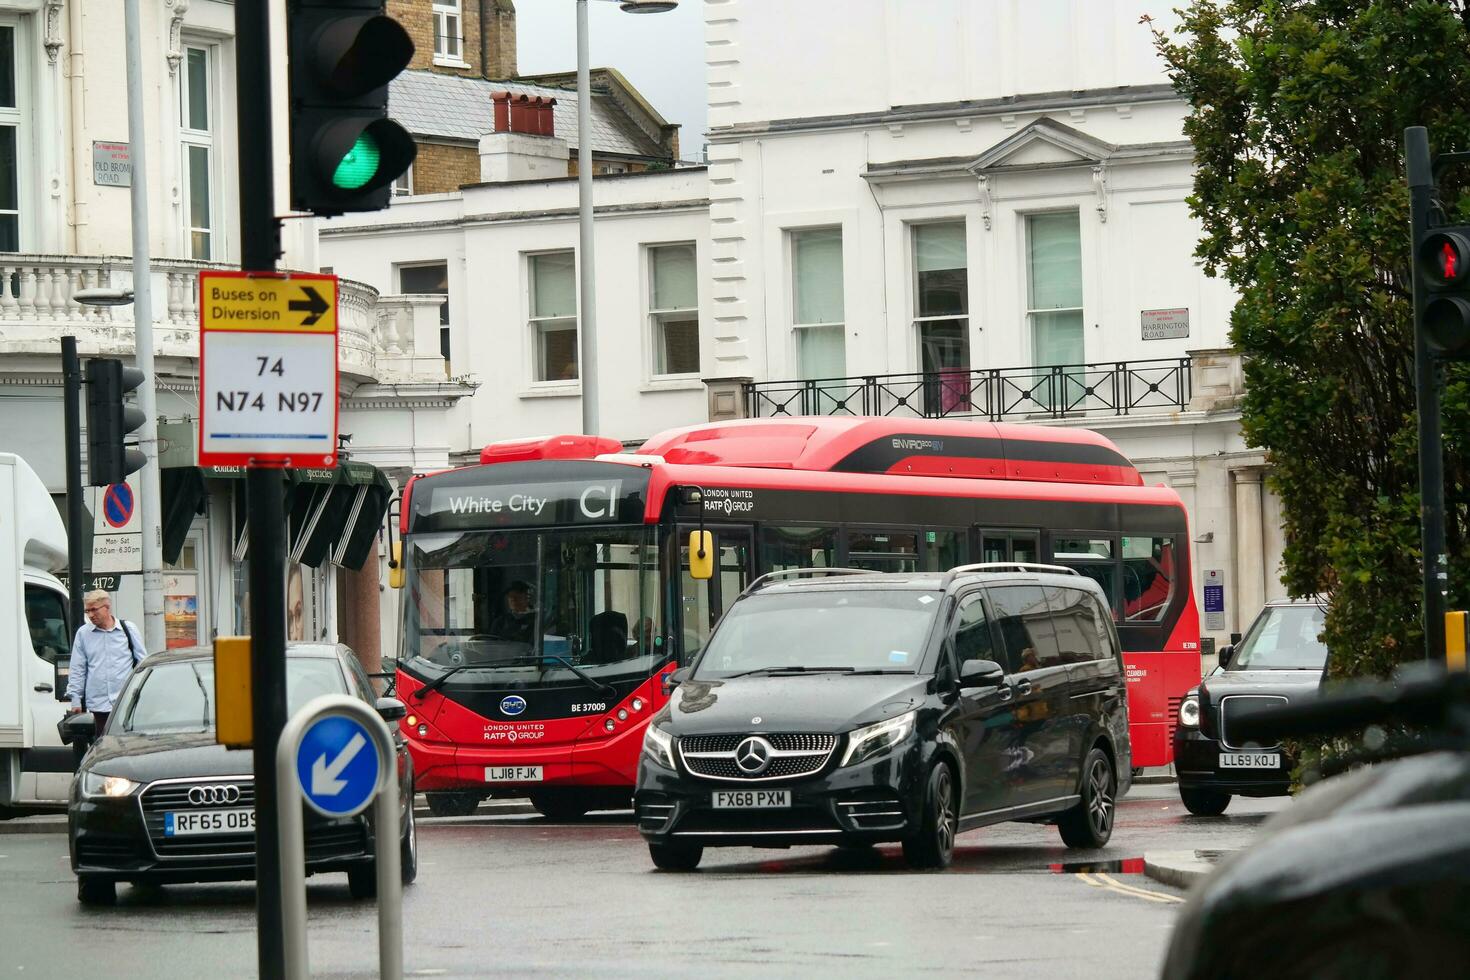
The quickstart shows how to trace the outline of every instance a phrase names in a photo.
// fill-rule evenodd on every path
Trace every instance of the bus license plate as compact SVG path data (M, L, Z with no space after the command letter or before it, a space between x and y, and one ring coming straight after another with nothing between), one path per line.
M789 808L791 804L790 790L755 790L753 791L714 791L712 801L712 808Z
M1220 753L1218 763L1220 768L1248 769L1253 768L1280 768L1280 753L1274 753L1250 752L1248 753Z
M503 781L508 782L543 782L543 766L501 766L499 767L485 767L485 778L487 782Z
M166 837L219 833L253 833L255 829L255 813L253 809L242 808L238 809L198 811L194 812L165 812L164 832Z

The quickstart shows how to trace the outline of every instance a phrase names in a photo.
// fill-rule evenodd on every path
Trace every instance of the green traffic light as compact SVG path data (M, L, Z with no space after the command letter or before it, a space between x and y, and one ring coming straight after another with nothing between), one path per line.
M351 149L346 153L338 164L332 178L332 182L335 187L346 190L356 190L363 187L377 174L380 163L380 150L377 142L370 133L364 132L359 135Z

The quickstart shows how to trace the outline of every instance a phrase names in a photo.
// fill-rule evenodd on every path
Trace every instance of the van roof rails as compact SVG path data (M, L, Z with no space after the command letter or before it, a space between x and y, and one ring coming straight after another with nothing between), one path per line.
M869 570L839 567L805 567L773 571L760 576L744 589L743 595L748 595L778 580L806 575L814 576L841 575L862 575L881 574Z
M1074 575L1079 575L1076 569L1066 566L1050 564L1018 562L989 562L967 564L954 567L945 574L941 587L946 587L959 575L977 572L997 572L1004 571L1037 572Z

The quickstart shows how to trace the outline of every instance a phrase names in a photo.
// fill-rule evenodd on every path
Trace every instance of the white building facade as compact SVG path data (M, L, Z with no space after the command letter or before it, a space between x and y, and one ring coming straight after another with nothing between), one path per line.
M1192 256L1200 228L1188 213L1193 157L1181 129L1188 107L1170 88L1136 6L1075 0L928 1L870 0L776 5L747 0L707 0L705 6L710 120L709 166L595 180L601 433L633 445L660 429L718 418L839 413L969 417L1095 428L1115 441L1151 482L1176 487L1191 512L1197 598L1205 581L1224 586L1224 609L1203 609L1207 635L1222 643L1280 589L1277 571L1282 545L1278 504L1263 484L1263 454L1246 449L1239 430L1240 365L1227 347L1231 292L1203 275ZM513 147L512 134L488 134L480 144L483 182L454 193L403 197L387 212L322 223L320 263L385 292L410 292L421 268L445 283L450 374L478 384L477 394L451 410L451 456L470 461L488 441L579 429L579 387L574 378L576 183L535 176L534 162L561 151L551 142Z
M132 167L125 78L124 5L116 0L0 0L0 449L23 455L63 506L65 467L59 337L75 335L81 356L133 359L136 349L132 307L84 307L73 298L79 290L99 286L132 287L130 181L145 178ZM169 646L200 642L248 629L242 481L238 474L195 467L194 434L198 411L198 273L235 267L240 257L237 164L241 138L235 123L235 4L221 0L141 0L141 45L147 154L153 329L164 513L144 516L150 527L161 526L165 544L165 616ZM448 463L449 440L442 424L451 405L474 389L445 377L437 336L437 301L387 296L361 283L342 282L340 300L341 432L351 434L355 477L385 504L395 476ZM292 628L297 638L345 639L375 658L380 635L393 621L378 599L382 556L380 543L360 570L335 563L336 550L292 568ZM299 507L291 553L322 550L303 535L311 514L339 489L301 471L292 486L292 507ZM285 221L283 269L316 269L315 234L308 220ZM284 57L276 51L276 210L286 211ZM115 578L119 614L142 624L141 576L123 574ZM369 428L380 441L375 447L357 433Z

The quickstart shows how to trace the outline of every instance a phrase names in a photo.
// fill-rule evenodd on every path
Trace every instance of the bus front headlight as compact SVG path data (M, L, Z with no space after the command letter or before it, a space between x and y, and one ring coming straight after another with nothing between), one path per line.
M645 731L645 736L643 744L643 751L657 764L671 770L676 769L672 753L672 736L658 728L651 723Z

